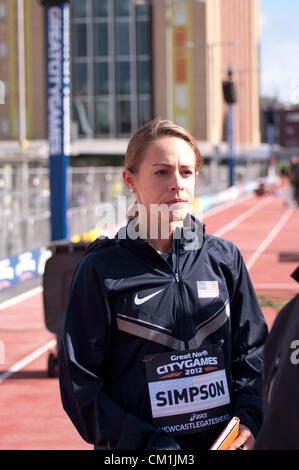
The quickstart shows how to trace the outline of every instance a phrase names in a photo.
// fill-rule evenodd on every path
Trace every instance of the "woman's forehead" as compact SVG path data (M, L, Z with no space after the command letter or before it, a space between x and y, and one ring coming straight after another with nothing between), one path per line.
M155 165L163 163L168 164L179 161L180 164L187 165L195 165L195 153L192 147L184 140L180 138L176 137L170 137L166 136L155 140L149 144L144 153L143 160L150 164Z

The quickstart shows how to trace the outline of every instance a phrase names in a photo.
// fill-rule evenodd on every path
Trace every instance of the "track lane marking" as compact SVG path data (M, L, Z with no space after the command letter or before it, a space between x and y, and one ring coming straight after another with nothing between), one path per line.
M40 286L35 288L14 297L5 301L0 304L0 311L1 311L7 308L15 305L29 298L42 292L43 290L42 286Z
M246 264L248 271L253 267L256 262L266 249L275 238L289 219L291 216L296 210L295 208L291 207L283 214L283 215L279 221L274 227L268 235L258 247L246 263Z
M213 236L220 237L224 235L226 233L237 227L239 224L260 210L273 201L273 198L274 197L270 196L266 199L265 199L258 204L253 207L252 207L221 228L214 233L213 232Z
M237 200L229 201L225 203L220 204L219 206L213 207L212 208L202 212L204 217L209 217L218 214L218 213L227 209L233 206L236 206L244 202L248 201L254 197L253 194L250 194L242 197L242 196Z
M30 363L39 357L47 351L57 345L57 343L56 339L54 339L49 341L16 363L12 366L6 371L4 373L0 374L0 384L4 382L7 379Z

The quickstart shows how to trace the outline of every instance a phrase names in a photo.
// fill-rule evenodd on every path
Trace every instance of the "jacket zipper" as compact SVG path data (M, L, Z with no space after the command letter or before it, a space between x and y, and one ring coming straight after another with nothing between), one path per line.
M179 316L179 320L180 318L179 324L182 324L181 320L184 316L184 308L182 290L180 274L179 269L179 256L178 243L178 239L176 242L175 248L176 247L175 251L176 257L176 263L174 275L177 288L177 293L179 304L179 310L178 308ZM188 341L184 340L186 350L189 349ZM185 330L184 328L184 332L185 334Z

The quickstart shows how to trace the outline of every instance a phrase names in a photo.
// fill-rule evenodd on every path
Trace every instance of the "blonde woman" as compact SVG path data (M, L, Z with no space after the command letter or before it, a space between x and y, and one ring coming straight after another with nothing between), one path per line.
M204 225L190 214L196 180L203 162L196 141L188 131L169 121L155 119L139 129L129 142L123 174L124 182L136 197L136 214L114 239L99 239L92 244L77 268L71 287L59 355L60 386L63 406L82 437L97 448L103 441L109 450L143 449L208 449L233 415L240 419L240 433L232 448L252 449L262 418L262 350L267 334L267 328L240 252L232 243L206 234Z

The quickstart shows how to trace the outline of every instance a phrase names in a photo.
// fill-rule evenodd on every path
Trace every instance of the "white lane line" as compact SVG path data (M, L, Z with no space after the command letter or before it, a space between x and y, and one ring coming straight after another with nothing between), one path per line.
M23 368L30 363L46 352L48 350L56 346L57 342L56 339L53 339L48 342L34 351L33 352L16 363L8 370L0 375L0 384L4 382L4 380L5 380L18 371Z
M220 204L220 205L202 212L204 217L209 217L214 215L233 206L235 206L241 203L245 202L254 197L252 194L251 194L244 196L239 198L239 199Z
M269 195L269 197L263 200L258 204L257 204L249 209L233 220L229 223L224 226L213 234L214 236L219 237L223 236L226 233L236 227L242 222L254 214L273 201L273 197Z
M253 254L246 263L246 264L248 271L250 270L258 259L263 253L270 244L275 238L286 223L291 216L295 211L296 209L292 207L290 207L284 214L279 221L264 240L258 247Z
M0 311L17 304L29 298L42 292L43 288L40 286L35 288L21 294L5 301L0 304Z

